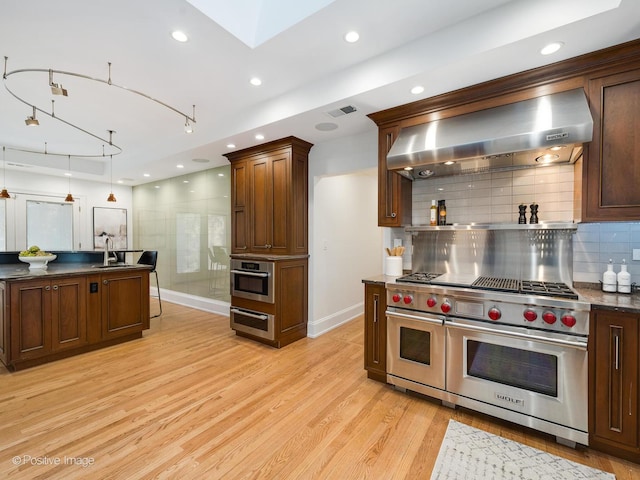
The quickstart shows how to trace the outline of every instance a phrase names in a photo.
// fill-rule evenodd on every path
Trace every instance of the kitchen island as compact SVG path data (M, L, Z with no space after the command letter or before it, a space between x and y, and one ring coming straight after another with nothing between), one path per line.
M142 332L149 328L149 274L150 266L134 264L102 264L102 254L90 254L60 255L61 262L50 263L46 269L29 269L28 264L0 262L0 360L9 370L14 371L142 337Z

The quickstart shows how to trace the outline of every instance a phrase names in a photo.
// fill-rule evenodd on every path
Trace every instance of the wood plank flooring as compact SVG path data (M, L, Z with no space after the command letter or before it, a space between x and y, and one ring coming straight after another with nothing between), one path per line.
M428 479L450 418L584 464L615 473L619 480L640 479L640 466L587 449L574 450L554 443L554 438L462 409L453 410L368 379L363 368L363 326L361 317L316 339L305 339L278 350L235 336L228 326L227 318L165 302L164 314L154 320L142 339L15 373L0 368L0 479L340 479Z

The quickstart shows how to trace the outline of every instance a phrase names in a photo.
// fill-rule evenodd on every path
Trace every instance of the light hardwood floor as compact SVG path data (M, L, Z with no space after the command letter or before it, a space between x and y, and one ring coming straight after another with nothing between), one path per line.
M194 479L428 479L450 418L575 461L615 473L619 480L640 479L640 466L586 449L573 450L555 443L553 438L464 410L453 410L367 379L363 366L363 322L359 318L316 339L305 339L278 350L233 335L226 318L165 302L164 316L152 320L152 328L139 340L11 374L0 366L0 477L28 479L136 479L159 478ZM73 458L93 463L87 466L68 464Z

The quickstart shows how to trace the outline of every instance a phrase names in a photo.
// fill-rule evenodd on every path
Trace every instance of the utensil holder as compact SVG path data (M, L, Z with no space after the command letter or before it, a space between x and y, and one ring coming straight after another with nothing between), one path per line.
M403 272L403 258L400 256L388 256L385 260L385 274L389 276L402 276Z

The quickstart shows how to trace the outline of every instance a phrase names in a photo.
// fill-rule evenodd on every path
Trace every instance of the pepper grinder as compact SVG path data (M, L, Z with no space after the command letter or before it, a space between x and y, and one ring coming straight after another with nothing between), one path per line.
M519 210L519 213L518 224L526 224L526 210L527 206L523 204L522 204L518 206Z
M538 222L538 204L534 203L530 205L531 213L530 220L529 224L537 224Z

